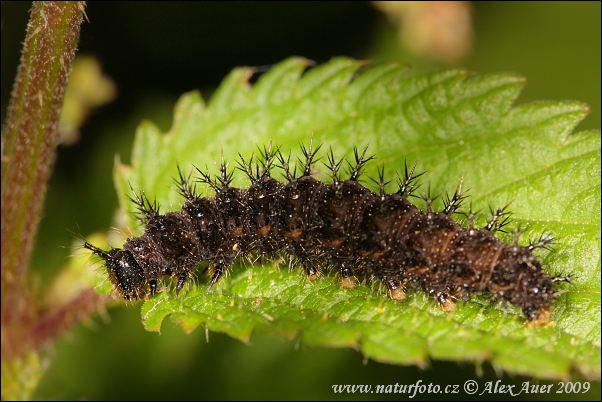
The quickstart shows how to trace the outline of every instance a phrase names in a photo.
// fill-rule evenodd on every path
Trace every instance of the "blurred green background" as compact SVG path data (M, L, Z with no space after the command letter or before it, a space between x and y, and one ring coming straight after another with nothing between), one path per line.
M93 111L81 130L81 137L75 145L59 147L31 269L44 287L67 261L73 239L67 228L83 234L109 230L118 203L111 177L115 156L128 163L136 126L147 118L166 131L170 126L173 105L181 93L199 88L206 100L222 79L235 65L268 66L294 54L322 63L337 55L376 60L390 59L408 62L416 68L431 68L436 65L408 53L397 44L395 26L369 2L248 2L171 3L91 2L86 11L91 23L83 23L79 54L95 56L117 87L118 95L114 102ZM146 332L141 325L139 308L115 303L106 315L77 326L59 340L48 353L51 365L34 397L43 399L406 399L408 395L333 394L333 384L411 384L418 380L439 385L458 384L473 378L481 384L501 378L504 384L522 383L530 378L501 376L490 366L433 361L428 368L402 367L363 361L362 355L355 350L315 348L271 334L254 334L249 346L219 333L204 333L201 328L188 335L167 319L160 334ZM600 129L600 13L600 2L498 2L471 3L474 22L474 46L470 55L454 65L480 73L512 71L529 78L518 103L540 100L579 100L589 104L593 112L580 124L579 129ZM28 18L29 3L2 2L2 115L4 119ZM522 395L518 399L571 398L569 394ZM572 398L600 398L600 383L594 383L590 393ZM445 395L445 399L466 399L467 394ZM506 399L504 395L484 395L478 399ZM438 395L419 395L414 399L440 399Z

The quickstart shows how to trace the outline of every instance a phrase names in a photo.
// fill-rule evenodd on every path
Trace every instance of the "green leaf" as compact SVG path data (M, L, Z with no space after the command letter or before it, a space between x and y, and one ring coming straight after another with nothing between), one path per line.
M395 63L372 65L341 57L312 69L306 59L292 58L281 62L251 86L248 81L254 70L238 67L227 77L206 106L197 92L183 95L176 106L173 128L164 135L150 122L140 125L132 157L132 167L116 164L115 179L126 225L139 235L142 230L131 217L130 185L157 199L163 211L179 209L182 201L172 187L178 163L186 173L196 166L218 172L212 164L224 155L233 167L238 153L246 157L271 141L294 156L300 156L299 144L323 143L339 156L351 157L354 144L361 147L368 143L389 177L417 158L433 195L453 191L462 177L470 193L474 211L482 211L484 222L490 206L503 206L511 202L514 223L522 229L521 244L544 233L552 233L558 239L553 251L539 254L549 275L573 275L573 284L559 284L563 292L555 302L549 326L536 327L527 323L514 306L503 306L483 295L474 296L451 313L442 312L433 300L418 290L402 302L390 300L378 283L370 282L349 290L343 289L333 273L312 281L276 262L232 267L231 274L207 294L207 276L201 275L175 298L173 286L142 304L142 320L148 331L159 331L166 315L190 332L200 325L248 341L255 330L274 331L317 345L358 348L367 358L398 364L424 365L431 359L481 362L486 360L507 371L542 378L565 378L574 374L600 379L600 132L572 133L590 109L580 102L544 102L512 107L526 80L513 74L478 76L454 69L422 74ZM367 168L367 176L376 177L377 162ZM240 173L233 184L243 187L248 185ZM324 167L317 163L318 176L325 178ZM513 242L513 233L501 235L506 242Z

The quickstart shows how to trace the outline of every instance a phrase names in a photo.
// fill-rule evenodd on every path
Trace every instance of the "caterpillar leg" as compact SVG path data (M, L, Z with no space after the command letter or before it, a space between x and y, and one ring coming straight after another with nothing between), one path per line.
M407 295L405 292L403 287L399 281L391 279L387 280L385 280L385 284L387 287L389 291L389 295L391 299L399 301L402 301L406 299Z
M226 271L227 269L226 265L222 263L217 263L213 265L212 274L212 275L207 291L208 293L211 289L219 280Z
M447 293L432 289L428 292L430 296L435 297L441 309L445 312L450 312L456 310L456 304L452 301Z
M346 267L343 263L338 269L342 286L346 289L352 289L356 287L357 279L350 268Z
M538 317L530 322L533 326L538 327L543 325L548 324L551 313L549 309L550 308L540 308Z
M149 281L150 289L150 294L152 298L156 293L157 283L157 281L156 280L151 280Z
M178 279L176 289L176 296L178 296L180 291L183 287L187 279L187 275L183 274L179 276L178 275ZM152 284L151 286L151 292L152 290Z
M314 280L318 278L321 274L319 270L312 262L308 261L304 261L302 264L304 268L305 272L307 276L310 280Z

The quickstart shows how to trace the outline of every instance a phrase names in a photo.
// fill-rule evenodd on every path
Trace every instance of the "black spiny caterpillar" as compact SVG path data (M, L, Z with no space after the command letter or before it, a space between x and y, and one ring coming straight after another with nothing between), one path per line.
M465 298L474 293L489 292L499 300L519 307L528 320L540 325L548 321L550 306L556 295L553 282L570 281L569 277L549 277L532 253L533 249L548 246L552 240L545 236L525 247L506 244L492 234L509 223L505 208L498 209L484 228L476 229L469 218L469 228L464 228L450 218L466 197L459 187L452 197L447 197L442 212L432 212L430 196L426 195L427 212L420 211L407 198L416 188L415 164L401 179L398 174L399 189L393 194L385 194L384 170L380 170L379 193L375 193L357 182L365 165L371 158L355 149L355 164L349 164L349 178L342 181L340 171L344 160L336 161L331 150L326 165L331 170L332 184L326 184L312 177L311 170L319 149L313 150L310 142L309 148L301 147L304 155L300 178L290 166L290 155L286 159L278 150L264 149L256 163L241 156L239 169L246 173L251 182L249 189L231 187L232 176L222 158L221 174L215 178L197 168L200 175L198 182L211 186L217 194L211 198L196 195L195 186L179 172L177 187L185 202L180 211L160 215L157 203L151 203L142 192L133 197L141 221L146 225L142 236L127 239L122 249L102 250L86 242L84 246L103 259L111 281L122 297L128 300L145 297L148 283L151 296L155 294L158 279L168 275L177 278L176 295L203 260L209 261L212 274L209 290L239 257L255 253L268 257L284 252L298 261L310 278L318 277L320 267L329 266L336 269L345 288L355 287L355 276L377 277L387 288L392 299L404 300L406 287L419 288L436 299L444 311L456 309L451 296ZM284 184L271 177L271 171L278 162L288 182Z

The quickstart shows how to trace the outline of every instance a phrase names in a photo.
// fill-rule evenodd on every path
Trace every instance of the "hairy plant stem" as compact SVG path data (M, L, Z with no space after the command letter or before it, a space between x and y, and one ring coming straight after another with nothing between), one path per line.
M76 50L85 6L85 2L33 2L21 58L3 131L2 145L1 202L1 291L2 355L3 359L22 355L34 346L31 331L36 325L38 307L31 291L27 274L46 191L46 184L50 176L55 156L55 148L59 132L59 121L64 95Z

